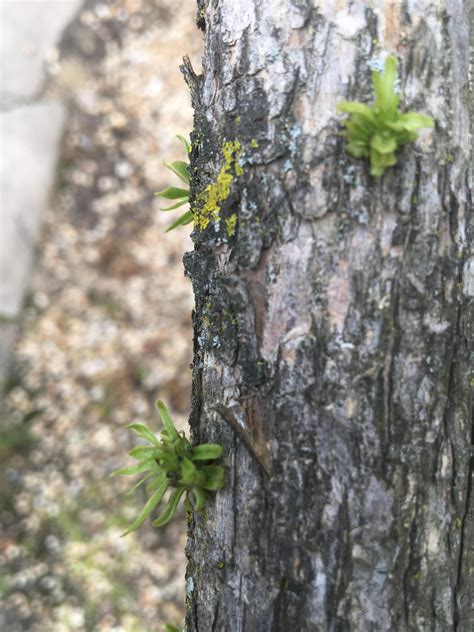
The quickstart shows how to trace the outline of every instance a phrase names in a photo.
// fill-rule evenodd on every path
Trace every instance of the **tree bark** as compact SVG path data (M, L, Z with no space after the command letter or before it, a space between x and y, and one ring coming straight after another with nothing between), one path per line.
M472 606L474 564L470 445L472 440L469 351L472 340L472 282L468 283L470 235L473 93L469 78L469 54L473 41L471 0L320 0L199 0L198 25L205 30L204 71L200 78L185 66L195 108L192 160L192 196L197 214L224 165L233 177L208 225L194 231L195 250L184 257L195 295L193 391L191 425L194 441L217 441L226 448L227 484L209 502L204 514L192 516L189 529L187 584L187 630L195 632L384 631L469 631L474 629ZM372 101L370 69L388 54L398 56L403 108L431 114L437 125L399 153L399 163L379 180L370 177L367 161L355 161L345 153L336 107L338 100ZM231 149L224 142L241 142Z

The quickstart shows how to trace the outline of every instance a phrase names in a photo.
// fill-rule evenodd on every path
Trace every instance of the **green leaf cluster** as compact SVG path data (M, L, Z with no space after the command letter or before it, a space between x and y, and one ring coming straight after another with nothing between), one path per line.
M155 195L174 202L170 206L160 209L163 211L170 211L189 203L189 185L190 181L189 170L189 163L182 161L175 161L170 164L165 163L165 166L178 176L183 183L188 186L186 188L168 187L161 191ZM193 221L193 214L191 210L187 210L174 222L167 228L166 233L180 226L188 224ZM179 135L177 137L183 145L187 155L189 155L191 148L187 140L183 137Z
M400 113L397 108L401 97L396 93L395 86L397 78L397 62L395 56L388 56L385 61L383 74L377 71L371 72L375 95L374 104L370 106L357 102L339 102L338 107L339 111L352 115L344 123L348 140L346 151L355 158L365 157L370 159L371 167L370 172L372 176L381 177L387 168L396 164L396 151L402 145L416 140L418 136L416 129L433 127L433 121L431 117L414 112Z
M141 485L145 483L150 496L139 515L122 535L126 535L140 527L163 498L168 488L172 488L166 508L162 514L152 522L154 527L162 526L171 520L183 495L185 495L185 504L187 508L199 511L204 507L208 492L224 487L224 470L222 466L210 462L220 458L222 453L222 446L215 444L204 444L193 447L183 433L178 433L163 402L158 400L156 405L164 425L164 429L158 438L145 424L133 423L127 426L136 432L136 434L148 443L132 449L129 454L138 461L136 465L115 470L111 475L144 475L128 493L132 493Z

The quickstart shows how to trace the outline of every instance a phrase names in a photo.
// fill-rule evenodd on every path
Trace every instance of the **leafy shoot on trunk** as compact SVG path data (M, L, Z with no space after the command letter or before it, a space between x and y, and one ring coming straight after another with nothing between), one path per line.
M140 527L161 501L169 487L172 489L164 512L152 523L154 527L162 526L171 520L183 495L185 496L185 508L189 510L201 511L205 504L208 494L224 486L224 468L214 462L222 456L222 446L215 444L204 444L192 446L183 432L179 433L174 426L167 408L162 401L158 400L156 405L164 425L164 429L158 438L145 424L133 423L128 425L136 434L147 442L132 449L129 453L139 463L116 470L110 475L144 475L128 493L133 493L138 487L146 482L146 488L150 496L141 512L124 533L126 535Z
M161 209L163 211L170 211L180 207L189 203L189 185L190 181L189 168L189 163L182 161L175 161L170 164L165 163L165 166L173 172L186 186L186 188L168 187L154 194L167 200L174 202L169 206ZM166 233L180 226L188 224L193 221L193 213L189 208L175 221L166 229ZM182 144L187 155L189 155L191 148L187 140L182 136L178 135L177 137Z
M400 96L396 91L397 71L397 62L395 56L388 56L385 61L383 73L376 71L372 72L372 79L374 87L375 99L371 106L357 102L349 102L343 101L338 104L338 110L351 115L344 123L348 140L346 151L355 158L365 157L370 159L371 168L370 172L373 177L381 177L387 168L396 164L396 151L404 144L415 141L418 137L417 129L434 127L432 118L426 115L414 112L402 113L398 111Z

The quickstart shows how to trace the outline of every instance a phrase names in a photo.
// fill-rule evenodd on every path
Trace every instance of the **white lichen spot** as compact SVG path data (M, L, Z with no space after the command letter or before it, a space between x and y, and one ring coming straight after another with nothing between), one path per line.
M451 475L452 469L452 460L450 452L445 448L441 457L441 464L440 473L442 478L446 478Z
M357 560L363 560L367 557L366 556L363 549L362 548L359 544L354 544L352 548L352 559Z
M366 19L365 12L362 7L345 7L339 10L334 17L334 23L338 32L344 37L349 39L355 37L366 25Z
M191 596L194 590L194 582L192 577L188 577L187 581L186 582L186 593L190 596Z
M382 58L378 57L373 57L368 60L367 64L370 70L372 71L379 72L383 72L384 66L384 61Z
M329 501L323 509L321 521L322 527L326 529L330 528L335 522L339 514L340 503L342 502L343 486L336 476L331 477L331 489Z
M446 331L449 327L451 323L448 321L439 321L434 318L429 314L426 314L423 320L423 324L433 333L440 334Z
M321 621L325 619L326 609L327 576L325 570L323 561L320 555L317 555L312 562L314 576L313 583L314 589L312 592L313 596L312 600L313 618L314 621Z
M381 244L382 252L383 256L388 256L392 254L391 252L393 237L394 232L397 226L397 220L394 214L390 213L383 214L383 222L380 240Z
M432 528L428 534L427 541L427 551L430 556L434 556L438 554L440 541L440 534L438 530Z
M463 273L463 292L465 296L470 297L474 297L474 256L465 262Z

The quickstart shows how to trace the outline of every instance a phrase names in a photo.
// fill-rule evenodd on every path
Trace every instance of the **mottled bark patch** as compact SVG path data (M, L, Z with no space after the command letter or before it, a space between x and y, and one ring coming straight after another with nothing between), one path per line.
M468 105L462 96L467 80L467 66L458 53L468 48L467 10L462 3L404 2L307 3L295 0L243 1L205 2L206 51L196 104L195 192L216 174L218 149L223 139L238 139L246 148L254 138L258 146L244 155L243 173L225 204L227 216L237 215L235 234L229 239L224 227L195 234L195 251L185 257L196 294L194 384L192 421L195 437L225 444L229 482L209 508L206 519L196 518L190 528L188 576L194 581L187 618L188 630L269 631L304 630L405 631L470 629L466 599L472 550L468 545L469 445L471 438L468 393L468 319L460 282L470 236L466 217L472 201L467 178L471 155ZM399 54L405 108L429 113L436 121L437 129L400 153L399 164L377 182L368 175L368 164L346 156L335 106L340 99L371 100L370 69L394 51Z

